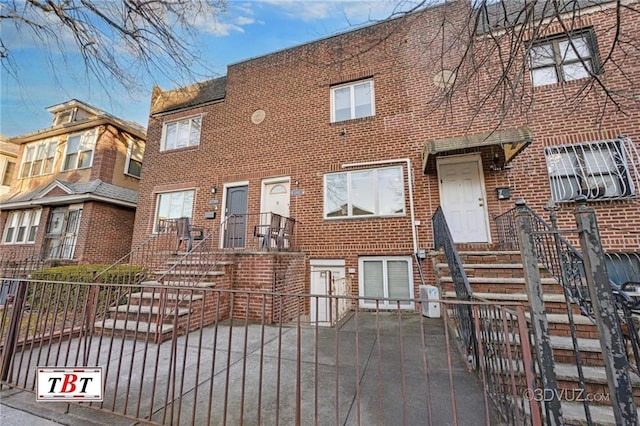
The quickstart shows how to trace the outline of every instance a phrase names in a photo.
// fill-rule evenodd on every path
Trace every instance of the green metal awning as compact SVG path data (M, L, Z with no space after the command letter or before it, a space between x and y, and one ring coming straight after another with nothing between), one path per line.
M439 153L463 149L499 145L503 149L505 158L505 164L509 162L514 158L527 146L533 141L533 132L526 126L513 129L449 138L427 141L423 149L423 157L422 161L423 171L426 171L427 162L430 155L435 155Z

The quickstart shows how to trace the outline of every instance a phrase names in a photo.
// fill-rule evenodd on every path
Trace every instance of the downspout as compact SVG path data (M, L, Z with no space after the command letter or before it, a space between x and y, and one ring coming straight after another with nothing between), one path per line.
M417 255L418 251L418 240L416 228L415 213L413 194L413 179L412 175L411 162L409 158L402 159L383 160L368 162L355 163L341 164L342 169L367 166L401 163L406 163L407 168L409 193L411 224L412 235L413 241L414 255Z

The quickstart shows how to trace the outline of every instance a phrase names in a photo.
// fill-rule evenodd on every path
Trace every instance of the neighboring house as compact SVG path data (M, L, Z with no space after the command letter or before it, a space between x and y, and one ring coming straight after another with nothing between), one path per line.
M5 136L0 136L0 196L9 192L11 184L16 174L16 165L19 146L13 143L7 142Z
M131 239L146 135L143 126L123 120L78 100L71 100L46 109L54 116L51 127L12 138L7 141L20 146L15 174L9 193L0 198L1 211L0 222L0 259L14 259L31 258L77 262L82 263L113 262L130 250Z
M496 248L497 230L493 218L513 208L515 199L524 198L539 215L550 198L561 204L560 226L571 227L575 196L585 194L602 220L603 241L607 249L636 250L640 247L639 161L640 107L632 96L619 98L621 111L604 103L598 90L579 91L590 72L604 79L615 93L637 93L640 82L640 58L634 49L621 62L623 69L601 68L599 58L614 36L615 13L604 4L581 8L572 33L573 54L566 54L569 41L561 25L549 23L535 36L520 87L509 100L499 91L483 99L483 90L496 80L495 61L479 62L476 77L464 79L465 68L454 68L467 43L461 34L469 34L467 2L452 2L396 19L230 65L226 76L175 90L153 89L147 147L133 240L139 243L155 232L161 220L188 216L195 225L220 230L219 248L255 248L250 240L262 223L259 212L273 212L296 219L296 249L307 254L306 292L326 292L325 284L313 282L323 270L348 280L353 295L405 297L416 295L419 278L416 255L433 247L431 218L438 206L442 206L456 241L474 250ZM630 33L639 5L632 2L624 12L622 34ZM481 28L472 30L479 50L491 48ZM228 238L232 218L247 218L232 231L243 238ZM442 99L457 71L459 90ZM434 278L430 262L424 262L428 282ZM502 108L502 101L522 103L508 111ZM569 106L574 93L579 102Z

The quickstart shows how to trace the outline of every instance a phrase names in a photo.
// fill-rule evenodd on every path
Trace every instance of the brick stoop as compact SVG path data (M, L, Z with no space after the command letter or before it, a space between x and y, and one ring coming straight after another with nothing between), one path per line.
M193 252L188 260L180 262L180 268L170 269L179 262L179 254L167 261L165 267L154 272L156 279L142 282L140 291L129 294L124 302L110 308L108 317L94 324L96 329L126 337L153 341L157 343L170 339L175 332L182 335L215 322L217 315L224 319L229 315L225 297L218 297L213 292L201 291L211 287L229 288L229 276L227 272L234 262L217 260L208 262L197 258L204 254Z

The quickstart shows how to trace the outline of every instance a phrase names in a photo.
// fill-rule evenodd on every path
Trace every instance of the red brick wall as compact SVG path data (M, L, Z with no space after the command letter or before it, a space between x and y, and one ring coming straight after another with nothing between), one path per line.
M443 67L452 67L463 46L450 50L442 63L438 40L444 13L448 15L444 45L468 29L453 27L466 3L456 2L407 19L370 27L229 66L225 101L171 114L151 117L133 241L141 241L150 231L154 213L157 187L188 184L196 188L193 223L210 227L219 223L223 205L214 221L204 222L204 212L212 210L209 200L222 200L223 183L248 181L249 212L256 213L260 208L262 178L290 176L293 188L302 193L291 197L290 214L298 220L297 241L311 258L345 258L347 268L355 268L357 278L358 255L407 255L413 252L406 163L397 163L405 168L405 217L388 218L323 220L323 175L342 170L342 164L405 158L411 160L416 218L422 222L417 233L421 249L432 247L431 217L439 204L439 181L434 166L421 172L422 151L426 141L528 125L534 132L534 142L504 171L494 172L489 169L494 148L465 150L481 152L487 203L493 239L497 238L492 218L512 208L517 198L524 198L538 213L551 196L543 151L545 145L581 142L624 134L640 142L640 108L630 100L623 100L624 113L605 103L601 90L591 90L572 103L584 80L532 89L527 73L518 96L522 101L505 114L499 92L482 104L483 95L495 80L495 61L483 65L478 74L450 98L443 99L442 90L433 83L434 74ZM638 249L640 242L636 224L640 219L639 202L632 200L592 203L600 217L604 244L609 249ZM330 85L372 76L375 89L375 116L330 124ZM203 114L200 146L180 150L159 152L163 121L197 114ZM608 13L588 18L584 23L594 26L602 52L611 40L612 32L603 33L615 17ZM632 89L618 70L606 68L605 78L620 93ZM631 81L640 81L640 57L627 57L624 70ZM497 201L495 187L511 186L512 200ZM560 212L561 225L572 228L571 204ZM250 121L251 114L259 108L266 112L266 119L257 126ZM632 12L625 12L624 25L636 25ZM214 195L209 191L215 186L220 190ZM637 31L625 26L622 32Z
M84 204L80 229L76 249L76 258L82 263L110 263L114 262L129 252L131 248L131 238L133 227L135 211L127 208L109 205L104 203L91 202Z

